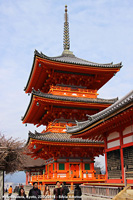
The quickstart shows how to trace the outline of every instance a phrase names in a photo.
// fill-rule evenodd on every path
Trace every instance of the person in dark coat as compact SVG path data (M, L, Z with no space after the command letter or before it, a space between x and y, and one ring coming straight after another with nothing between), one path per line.
M81 199L82 194L81 189L79 186L79 184L76 184L76 186L74 190L74 199L77 200L81 200L82 198Z
M29 199L32 200L41 200L41 192L39 188L38 190L38 183L36 182L33 183L33 187L29 192Z
M58 180L56 183L56 187L53 192L53 193L55 196L55 200L63 200L63 187L60 186L60 182Z
M19 193L16 199L17 200L28 200L26 197L26 196L25 192L23 188L20 188Z
M62 189L63 187L63 200L68 200L68 196L69 190L67 185L66 187L66 182L63 182Z

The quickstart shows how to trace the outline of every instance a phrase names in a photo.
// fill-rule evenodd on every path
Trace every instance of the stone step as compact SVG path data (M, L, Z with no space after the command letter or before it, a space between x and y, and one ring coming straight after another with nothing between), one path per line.
M133 189L129 189L125 191L127 192L126 193L132 196L133 199Z

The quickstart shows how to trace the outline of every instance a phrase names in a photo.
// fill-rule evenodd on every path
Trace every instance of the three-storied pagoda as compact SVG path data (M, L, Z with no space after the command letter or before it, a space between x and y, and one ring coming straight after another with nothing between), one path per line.
M104 144L100 137L95 140L72 138L70 133L66 133L66 126L72 126L76 124L75 119L81 122L88 119L87 114L91 115L103 110L115 102L118 99L102 99L97 97L97 91L115 75L120 69L122 65L121 63L117 64L110 63L106 64L100 64L84 60L77 57L69 50L70 46L69 35L69 28L67 12L67 5L65 9L64 36L64 50L61 56L53 57L49 57L35 50L33 64L29 79L25 88L25 93L31 93L31 100L23 119L23 123L30 123L38 126L42 125L46 126L46 130L44 130L40 133L37 132L33 133L29 132L29 137L27 142L27 146L30 150L29 154L33 158L37 159L39 158L44 159L45 168L39 171L35 175L32 170L27 171L27 178L31 183L37 181L41 184L49 183L53 184L58 180L73 184L77 182L80 183L91 181L91 182L104 181L100 175L96 180L94 165L94 157L96 156L103 155Z

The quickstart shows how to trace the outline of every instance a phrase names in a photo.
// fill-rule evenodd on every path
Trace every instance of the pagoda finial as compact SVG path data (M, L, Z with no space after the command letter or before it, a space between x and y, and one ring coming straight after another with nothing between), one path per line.
M67 9L67 5L65 5L65 18L64 27L64 31L63 44L64 50L69 50L70 49L70 45L69 32L69 27L68 18Z

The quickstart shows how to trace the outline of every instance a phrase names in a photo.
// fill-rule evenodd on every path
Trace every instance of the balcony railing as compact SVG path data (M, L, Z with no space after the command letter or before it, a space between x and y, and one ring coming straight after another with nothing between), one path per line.
M74 175L68 176L69 175L65 172L63 173L62 171L60 175L59 172L56 177L54 173L49 175L48 174L38 175L31 176L31 182L35 182L35 181L39 182L43 182L48 181L46 182L53 180L51 181L56 182L58 180L63 181L65 180L66 182L66 179L70 181L73 181L71 180L76 181L74 180L80 181L84 180L85 181L101 181L99 180L104 181L105 179L105 175L99 174L95 175L92 173L83 173L83 178L77 177L72 176Z

